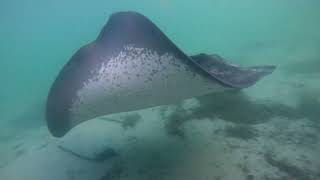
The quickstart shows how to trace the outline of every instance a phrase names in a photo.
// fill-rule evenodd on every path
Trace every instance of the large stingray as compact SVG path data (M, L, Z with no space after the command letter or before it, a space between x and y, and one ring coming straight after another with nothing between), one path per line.
M166 37L157 26L144 16L135 12L121 12L112 14L96 40L80 48L71 58L59 74L52 86L47 101L46 117L49 130L56 137L64 136L71 128L84 121L100 116L113 113L130 111L145 108L173 103L180 100L217 91L246 88L254 84L262 77L269 74L274 70L275 66L257 66L245 68L226 63L222 58L217 55L200 54L192 56L188 56Z

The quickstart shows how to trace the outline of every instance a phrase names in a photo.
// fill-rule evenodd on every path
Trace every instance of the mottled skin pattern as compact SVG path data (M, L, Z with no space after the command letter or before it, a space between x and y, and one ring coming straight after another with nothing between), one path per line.
M97 116L123 111L127 111L177 102L179 100L192 97L196 95L202 95L219 90L226 89L216 83L212 83L212 80L196 73L187 65L180 62L183 61L168 53L160 55L156 51L144 48L137 48L133 45L126 45L119 54L106 61L108 63L102 63L100 69L97 70L92 77L85 82L83 87L77 93L77 97L71 107L70 111L71 115L70 120L75 124L81 121L93 118Z
M224 59L218 55L209 55L201 53L202 54L191 56L190 59L196 64L203 68L203 70L207 72L219 81L223 83L225 86L229 86L233 88L246 88L251 86L255 84L258 80L267 75L273 72L276 66L270 65L260 66L240 67L237 65L227 63L225 59Z
M73 127L81 122L95 117L112 113L123 112L171 103L183 99L229 88L240 88L248 86L245 82L255 83L261 77L272 72L271 70L264 73L252 73L248 75L249 70L238 73L237 68L230 68L235 72L236 78L229 72L225 79L222 72L229 70L227 63L220 72L218 67L213 66L207 59L211 59L214 63L215 59L199 55L191 58L186 55L173 44L152 22L142 15L134 12L122 12L113 14L95 41L79 49L64 67L51 87L47 102L46 118L49 130L54 136L59 137L63 136ZM235 81L231 79L238 79L242 76L246 79L255 79L251 81Z

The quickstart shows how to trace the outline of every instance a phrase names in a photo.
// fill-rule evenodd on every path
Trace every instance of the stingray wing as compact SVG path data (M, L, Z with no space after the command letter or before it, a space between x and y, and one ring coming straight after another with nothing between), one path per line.
M216 83L217 82L224 86L236 88L243 88L252 85L263 76L271 73L274 68L273 66L268 66L244 68L240 68L226 63L218 56L211 56L203 54L189 57L174 44L157 26L144 16L135 12L120 12L111 15L107 23L102 29L97 39L79 49L70 59L60 72L52 85L47 99L46 118L48 127L50 131L54 136L59 137L64 136L69 130L82 122L93 118L111 113L121 112L130 110L134 110L139 106L123 108L122 105L127 103L119 100L117 91L121 85L125 85L132 82L130 78L142 76L138 72L143 67L161 67L163 64L160 57L171 56L166 61L172 67L180 67L184 70L208 79L208 82ZM147 59L151 62L146 62L137 65L135 60ZM132 84L142 84L146 79L136 78L138 81ZM139 108L145 108L150 106L142 106L140 103ZM167 73L166 67L160 70ZM130 69L132 75L127 75ZM158 105L155 103L149 103L153 105ZM155 66L150 66L152 62ZM169 71L166 75L170 75Z
M191 56L191 60L209 74L213 77L218 80L223 84L232 88L246 88L255 84L259 80L265 76L271 74L274 70L276 66L268 65L262 66L240 67L240 66L228 63L221 57L217 55L208 55L202 53L202 54Z

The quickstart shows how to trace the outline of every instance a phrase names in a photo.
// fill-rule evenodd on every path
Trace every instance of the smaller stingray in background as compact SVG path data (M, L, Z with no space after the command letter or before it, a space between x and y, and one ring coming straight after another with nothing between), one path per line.
M147 17L135 12L119 12L111 16L96 40L80 48L71 58L61 71L52 86L47 99L46 116L48 128L54 136L59 137L63 136L72 128L84 121L108 114L129 111L174 103L181 100L214 92L235 89L240 89L250 87L263 77L273 72L275 66L255 66L244 68L226 62L219 55L209 55L202 53L197 55L189 56L182 51L154 24Z

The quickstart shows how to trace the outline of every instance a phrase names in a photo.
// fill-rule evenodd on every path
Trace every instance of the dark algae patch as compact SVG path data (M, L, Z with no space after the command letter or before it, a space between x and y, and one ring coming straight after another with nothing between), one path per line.
M197 98L200 103L200 107L194 110L194 114L199 118L214 117L218 117L227 121L236 123L249 124L257 124L266 122L270 120L271 118L279 116L280 117L284 117L292 119L296 119L300 117L296 112L295 108L282 104L269 101L257 101L253 100L249 97L240 91L229 91L231 92L226 92L211 94L203 96Z
M307 170L302 169L285 161L286 160L278 160L274 157L273 153L269 152L265 154L264 153L264 158L266 161L266 162L275 167L279 169L279 171L281 171L285 173L291 178L288 179L298 180L314 180L318 179L317 175L312 173ZM285 178L287 179L289 178Z
M114 165L113 165L110 170L109 168L107 171L99 180L115 180L120 179L124 177L129 176L125 173L126 169L123 165L121 161L116 161Z
M254 134L253 129L242 127L242 125L252 125L266 122L275 117L284 117L290 119L297 119L305 117L300 111L293 107L278 103L275 103L271 101L256 101L249 99L251 98L239 91L231 91L229 92L215 93L199 97L196 98L200 105L197 107L192 108L188 110L183 107L181 103L175 106L174 107L174 111L168 115L162 112L162 117L167 120L165 126L168 134L182 137L184 134L181 126L187 121L199 119L213 119L218 118L241 125L233 130L230 129L231 136L235 135L237 130L239 137L245 139L255 135Z
M136 113L131 113L133 114L130 114L126 116L123 117L122 120L123 118L122 123L122 127L125 129L130 128L134 128L137 124L137 123L141 121L142 118L140 114Z
M316 98L320 96L320 94L317 90L317 92L312 92L304 92L300 94L299 101L297 107L297 111L305 117L306 117L314 122L319 124L320 122L320 103L318 99Z
M188 115L187 111L180 106L176 106L175 109L174 113L170 114L167 118L167 120L165 124L165 128L168 134L171 135L184 138L182 137L186 136L185 135L182 128L183 123L190 118Z
M254 138L257 134L255 130L256 129L254 129L248 125L230 125L225 128L226 135L229 137L239 138L244 140L248 140Z

